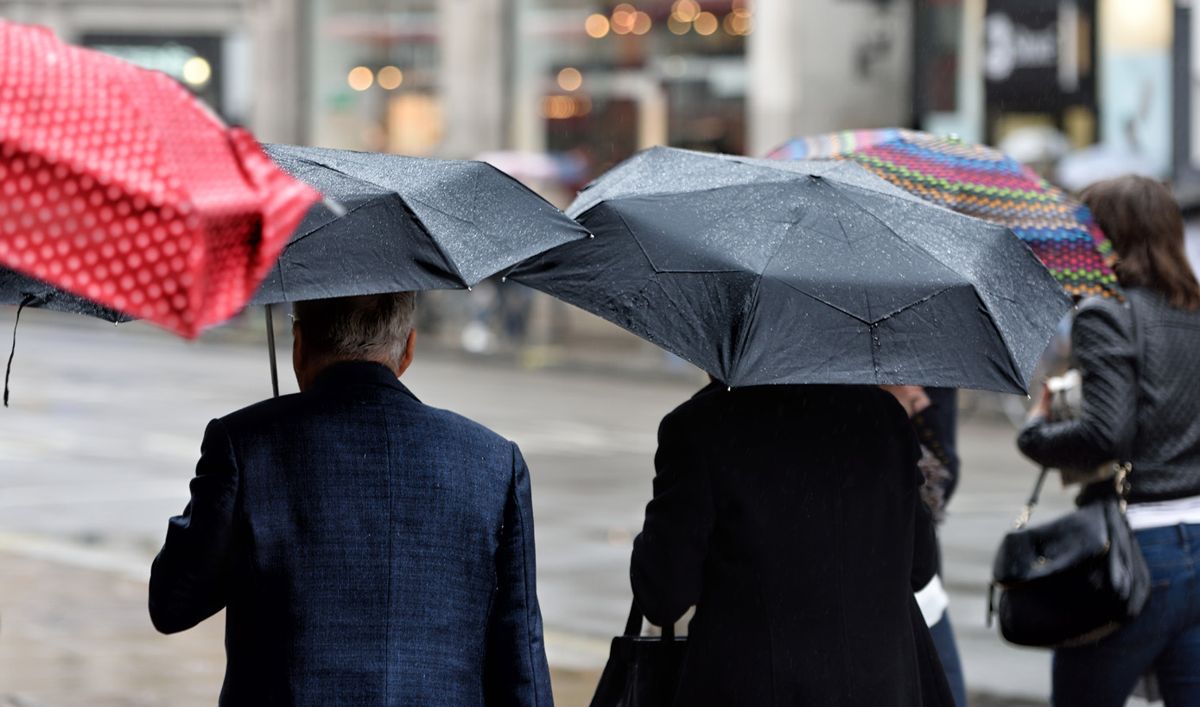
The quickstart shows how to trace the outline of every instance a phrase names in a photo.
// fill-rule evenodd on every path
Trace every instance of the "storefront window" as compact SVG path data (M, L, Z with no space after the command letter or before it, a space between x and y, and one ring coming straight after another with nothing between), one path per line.
M310 25L313 38L310 53L312 83L310 87L310 141L325 146L421 155L435 154L442 140L444 128L437 81L439 54L437 3L433 0L314 0L311 7Z

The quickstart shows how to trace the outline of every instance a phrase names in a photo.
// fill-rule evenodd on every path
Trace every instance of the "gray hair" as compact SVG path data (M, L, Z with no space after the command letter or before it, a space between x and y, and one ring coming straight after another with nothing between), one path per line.
M293 308L295 320L302 332L305 348L311 352L338 360L374 360L396 367L404 357L407 339L413 327L416 299L413 291L296 302Z

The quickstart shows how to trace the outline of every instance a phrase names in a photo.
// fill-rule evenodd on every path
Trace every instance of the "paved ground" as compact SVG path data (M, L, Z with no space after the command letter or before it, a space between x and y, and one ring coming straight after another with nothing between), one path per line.
M188 344L140 329L34 312L24 314L13 375L12 408L0 411L0 705L212 705L222 670L221 623L214 619L185 634L166 638L153 633L144 612L146 570L170 515L181 510L206 420L264 396L270 391L262 348L211 341ZM537 371L424 351L405 380L427 402L461 411L521 443L533 473L541 598L560 705L585 705L611 636L621 626L630 600L626 575L629 547L648 496L656 421L698 386L698 378L609 375L584 371ZM948 585L974 704L1039 704L1048 692L1048 661L1045 653L1008 648L983 624L984 596L992 550L1032 483L1032 469L1013 452L1011 425L997 418L977 416L963 423L964 481L943 532ZM1046 517L1066 506L1066 497L1052 489L1041 508Z

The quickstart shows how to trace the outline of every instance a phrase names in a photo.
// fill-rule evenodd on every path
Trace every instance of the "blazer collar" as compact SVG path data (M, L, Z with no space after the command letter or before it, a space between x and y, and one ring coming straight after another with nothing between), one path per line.
M312 390L316 391L340 389L348 385L361 384L377 385L396 389L419 402L415 395L395 376L394 372L383 365L372 361L343 361L330 365L318 374L312 385Z

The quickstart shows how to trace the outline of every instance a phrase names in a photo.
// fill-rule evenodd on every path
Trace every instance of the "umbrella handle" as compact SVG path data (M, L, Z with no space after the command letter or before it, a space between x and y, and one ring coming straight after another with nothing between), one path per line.
M276 348L273 322L272 305L268 303L265 307L265 316L271 380L273 397L279 398L279 387L276 354Z

